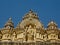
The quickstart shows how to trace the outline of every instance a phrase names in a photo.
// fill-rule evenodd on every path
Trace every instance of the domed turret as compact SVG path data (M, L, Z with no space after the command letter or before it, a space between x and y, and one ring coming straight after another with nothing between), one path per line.
M36 28L40 28L39 29L43 28L43 24L40 22L38 17L36 13L31 10L23 17L23 20L19 23L17 27L19 27L23 29L28 25L31 25L29 24L36 26Z
M48 29L57 29L57 24L53 21L52 21L48 24L47 28L48 26Z
M11 18L9 18L9 19L5 25L4 27L7 28L14 28L14 25Z
M32 18L39 19L36 13L34 12L30 9L30 11L22 18L24 19L28 18Z

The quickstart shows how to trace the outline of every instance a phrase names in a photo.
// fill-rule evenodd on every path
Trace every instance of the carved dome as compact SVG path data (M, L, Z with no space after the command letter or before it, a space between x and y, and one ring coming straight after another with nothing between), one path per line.
M57 28L57 24L53 21L52 21L48 24L48 28L52 29L56 29Z
M53 21L52 21L47 25L50 26L57 26L57 24Z
M31 9L23 18L23 20L19 23L17 27L23 28L27 26L25 25L30 25L31 24L36 26L36 28L43 28L43 24L37 19L39 19L36 13L34 13Z

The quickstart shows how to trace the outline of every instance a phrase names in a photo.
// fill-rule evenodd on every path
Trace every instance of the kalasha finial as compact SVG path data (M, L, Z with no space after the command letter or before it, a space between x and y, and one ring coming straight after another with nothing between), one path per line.
M9 19L10 20L12 20L11 16Z
M33 12L31 8L29 12L32 13Z
M31 8L27 14L26 12L26 14L23 18L23 20L27 18L32 18L39 19L36 13L35 13Z
M5 25L5 27L11 26L9 27L14 27L14 25L12 21L12 18L9 18Z
M8 21L8 22L12 22L12 18L10 17Z

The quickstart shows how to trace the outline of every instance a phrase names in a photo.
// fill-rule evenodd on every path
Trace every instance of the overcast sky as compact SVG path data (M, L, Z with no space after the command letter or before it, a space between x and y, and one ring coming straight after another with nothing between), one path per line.
M40 20L43 24L45 28L46 27L48 23L52 20L54 20L58 25L59 28L60 26L60 0L0 0L0 28L3 28L5 23L8 21L9 17L12 17L13 23L14 21L14 24L15 28L17 24L21 21L23 16L27 13L28 13L30 9L31 9L38 14Z

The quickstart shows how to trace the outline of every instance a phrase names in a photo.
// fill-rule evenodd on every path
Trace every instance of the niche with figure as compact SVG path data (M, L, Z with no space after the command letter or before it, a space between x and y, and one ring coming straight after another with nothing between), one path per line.
M35 34L36 30L35 32L35 26L30 24L26 26L27 28L26 33L26 37L27 41L33 41L34 39Z

